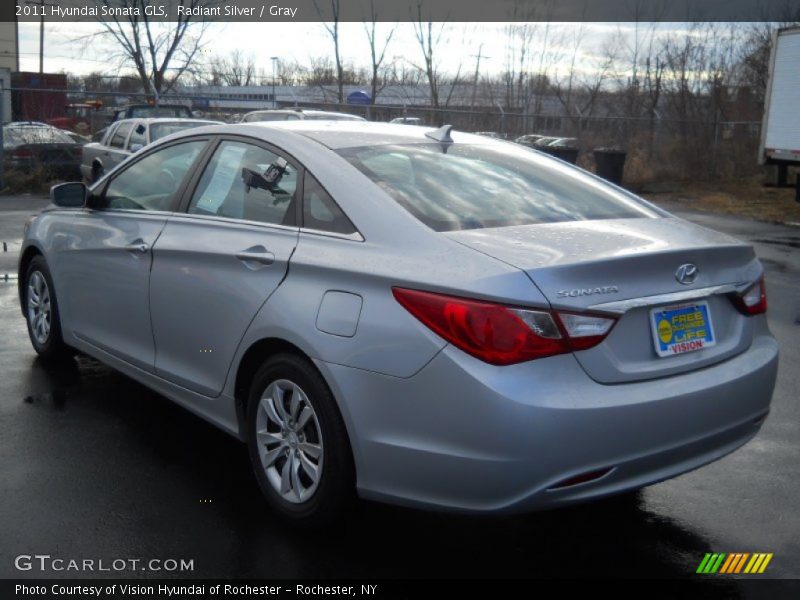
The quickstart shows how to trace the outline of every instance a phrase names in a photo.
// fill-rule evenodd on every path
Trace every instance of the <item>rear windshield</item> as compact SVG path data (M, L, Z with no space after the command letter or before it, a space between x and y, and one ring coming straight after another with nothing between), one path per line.
M213 124L212 122L194 121L175 121L177 122L159 123L155 123L150 126L150 131L151 141L154 141L180 131Z
M183 106L144 106L140 107L133 107L130 112L130 118L165 117L184 117L191 116L191 113L187 107Z
M351 115L332 113L304 113L305 120L323 120L346 121L363 121L364 119L360 117Z
M21 127L7 127L3 128L3 136L4 144L8 145L35 144L64 143L73 143L73 140L65 133L56 128L31 126L23 126Z
M243 117L243 122L252 122L275 121L281 121L286 120L290 117L285 113L271 113L266 112L262 113L254 113L248 114Z
M657 214L624 194L586 174L559 161L545 157L523 147L453 144L444 153L440 144L387 145L340 149L339 153L384 190L415 217L436 231L447 231L569 221L645 217L653 217Z

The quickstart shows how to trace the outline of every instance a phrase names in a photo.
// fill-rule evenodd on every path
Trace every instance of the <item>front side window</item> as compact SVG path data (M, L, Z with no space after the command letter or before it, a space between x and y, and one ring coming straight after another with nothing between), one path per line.
M101 204L103 208L120 209L166 211L171 210L173 196L177 191L186 175L207 143L204 139L169 146L154 152L132 164L112 179L106 189Z
M132 128L133 124L129 122L126 122L119 125L113 134L110 141L109 146L117 148L123 148L127 137Z
M247 143L232 141L223 141L218 147L203 174L188 208L188 212L194 214L209 215L275 224L292 225L296 224L294 198L297 185L297 169L284 158L262 147Z
M136 124L130 136L128 143L128 149L132 151L135 144L138 144L140 148L147 145L147 128L145 124L140 122Z
M438 144L387 145L341 149L339 153L386 192L416 218L436 231L447 231L569 221L645 217L656 217L656 213L619 191L578 170L523 148L456 143L444 149Z

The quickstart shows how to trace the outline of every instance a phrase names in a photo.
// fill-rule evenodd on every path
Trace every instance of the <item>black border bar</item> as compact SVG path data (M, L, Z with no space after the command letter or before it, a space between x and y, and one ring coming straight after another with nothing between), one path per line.
M4 1L0 10L0 21L38 22L44 14L45 23L61 22L126 20L125 9L135 7L139 10L138 19L147 16L151 21L173 22L187 19L214 22L315 22L334 20L334 7L338 5L338 20L342 22L358 22L371 20L371 1L375 4L376 21L391 22L430 21L435 22L701 22L787 22L800 20L800 2L792 0L315 0L42 0L31 2L15 0L15 4ZM194 9L196 13L187 16L186 8Z

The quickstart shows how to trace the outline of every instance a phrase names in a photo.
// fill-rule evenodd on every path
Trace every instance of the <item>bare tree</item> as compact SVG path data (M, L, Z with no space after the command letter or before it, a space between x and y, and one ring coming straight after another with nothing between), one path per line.
M519 124L526 131L531 123L535 131L540 127L539 119L550 84L551 70L559 59L558 43L552 23L555 4L554 0L544 0L536 4L518 0L514 3L513 16L515 23L506 27L505 68L502 77L505 90L505 105L509 108L520 110L526 115L533 113L532 124L527 118Z
M157 102L160 96L169 91L184 73L191 70L196 57L202 46L202 42L208 23L196 20L189 16L178 15L175 22L160 22L147 15L144 7L150 5L150 0L103 0L103 5L110 8L139 8L138 11L129 10L129 16L120 17L114 16L105 21L100 21L101 31L85 38L89 42L98 37L112 40L117 47L110 57L119 61L121 67L132 65L146 94L154 96ZM183 0L182 4L189 10L218 4L218 0Z
M375 104L379 92L385 85L385 77L383 78L384 84L380 84L379 73L386 57L386 53L395 31L395 25L391 28L381 44L378 44L376 28L378 14L376 9L374 0L370 0L370 20L364 22L364 26L370 49L371 65L371 103Z
M224 57L218 56L213 57L209 62L207 81L210 85L225 86L247 86L256 85L258 77L254 56L252 54L245 56L240 50L236 50L229 55Z
M582 47L586 32L585 24L581 23L576 30L572 32L572 47L568 57L568 65L566 71L566 75L562 77L556 70L553 74L553 84L551 88L571 123L575 134L579 136L588 119L593 115L600 95L609 77L614 60L614 54L607 51L605 55L598 59L589 61L582 53Z
M416 13L412 13L415 36L422 52L424 64L416 67L424 73L427 79L430 91L431 103L434 109L440 108L439 91L439 70L435 61L436 51L442 39L445 27L443 23L435 26L433 22L424 18L422 9L423 1L419 0L415 5Z
M279 85L288 86L297 85L304 75L305 69L296 61L289 61L279 60L277 63L276 77ZM273 80L270 75L270 78L262 80L261 85L266 85Z
M316 11L323 23L324 27L331 37L334 45L335 67L336 65L337 100L339 104L344 104L344 72L340 52L339 24L340 10L340 0L330 0L330 4L332 21L330 22L324 20L323 12L320 7L317 0L313 0Z

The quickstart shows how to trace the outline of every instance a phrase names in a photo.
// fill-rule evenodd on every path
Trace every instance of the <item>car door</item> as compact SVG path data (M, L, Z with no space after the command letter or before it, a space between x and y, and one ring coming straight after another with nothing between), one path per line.
M156 243L150 285L150 302L156 350L156 374L195 392L214 397L220 393L235 352L249 324L259 309L282 281L298 239L297 214L298 164L275 148L249 140L228 137L220 139L203 171L187 189L184 200L185 212L173 214Z
M118 165L131 154L127 149L127 142L129 135L133 129L134 121L123 121L116 129L110 137L107 145L102 152L101 161L106 173Z
M58 298L66 304L70 316L68 323L76 337L149 372L154 369L154 346L150 320L148 291L153 246L177 203L180 191L188 180L192 167L208 144L208 137L175 142L155 149L111 176L100 188L93 190L89 208L76 214L64 233L56 256L64 290Z
M128 153L132 154L137 152L143 148L149 143L148 138L148 124L144 121L137 121L134 125L129 136L125 147Z

